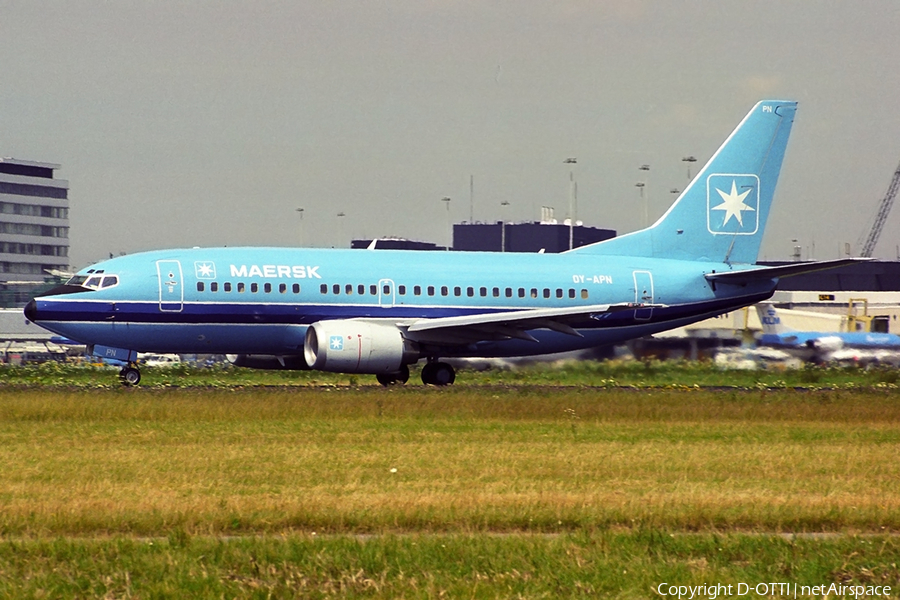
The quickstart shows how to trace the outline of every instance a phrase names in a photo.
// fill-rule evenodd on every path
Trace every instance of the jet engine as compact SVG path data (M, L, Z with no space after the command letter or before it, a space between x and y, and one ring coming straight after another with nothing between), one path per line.
M836 336L824 336L819 338L808 340L806 343L808 347L819 352L833 352L841 349L844 344L840 337Z
M304 346L304 356L306 363L314 369L333 372L379 374L398 373L402 366L419 360L418 350L415 343L405 339L400 329L392 324L358 320L333 320L314 323L307 329Z

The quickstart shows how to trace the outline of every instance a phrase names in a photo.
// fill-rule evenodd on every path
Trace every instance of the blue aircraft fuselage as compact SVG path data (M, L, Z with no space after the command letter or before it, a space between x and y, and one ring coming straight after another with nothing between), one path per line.
M540 254L262 248L255 247L153 251L110 259L79 272L70 292L36 298L30 310L43 327L74 340L146 352L286 354L302 351L307 326L316 322L349 319L371 319L397 323L436 318L537 309L561 309L631 303L636 307L581 318L570 324L583 338L545 328L531 333L539 342L519 339L487 340L466 344L442 344L443 356L516 356L551 353L610 344L694 322L770 297L775 285L773 279L739 287L711 285L703 275L732 269L726 264L676 260L564 254Z

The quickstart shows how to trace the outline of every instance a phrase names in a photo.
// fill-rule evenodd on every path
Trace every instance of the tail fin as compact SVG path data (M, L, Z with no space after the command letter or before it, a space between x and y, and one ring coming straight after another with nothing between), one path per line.
M758 303L756 308L761 325L763 334L769 334L776 335L790 332L792 329L782 324L781 320L775 308L772 304L764 303Z
M657 222L648 228L570 251L585 254L636 256L719 262L752 264L756 261L796 109L797 102L768 100L760 102L752 109L669 209Z

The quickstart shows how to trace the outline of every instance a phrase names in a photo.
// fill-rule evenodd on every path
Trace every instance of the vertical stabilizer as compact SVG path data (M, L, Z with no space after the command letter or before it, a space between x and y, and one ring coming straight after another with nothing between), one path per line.
M788 327L783 325L776 309L773 304L764 303L760 303L755 306L758 314L762 329L763 335L777 335L793 331Z
M767 100L757 103L664 215L649 228L577 249L570 252L590 254L635 256L750 264L756 262L797 105L794 101Z

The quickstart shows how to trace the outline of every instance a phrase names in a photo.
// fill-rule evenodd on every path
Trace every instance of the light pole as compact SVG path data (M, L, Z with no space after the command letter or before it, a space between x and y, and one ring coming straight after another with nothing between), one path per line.
M502 216L501 221L501 252L505 252L506 244L505 239L505 235L506 221L505 216ZM511 204L505 200L500 203L500 207L506 207Z
M642 164L639 168L640 171L645 171L646 173L644 179L644 185L641 190L644 201L644 228L648 225L649 220L648 219L649 192L649 188L647 189L645 195L643 187L649 183L649 178L650 164Z
M647 211L647 205L644 193L645 182L637 182L634 186L639 188L641 200L643 205L643 217L642 226L646 228L647 218L648 220Z
M574 166L570 168L569 205L569 250L573 249L573 231L575 219L576 205L576 185L574 179ZM577 164L577 158L571 157L564 160L564 164L568 164L573 165Z
M691 163L697 162L697 159L693 156L682 157L682 161L688 163L687 168L687 176L689 182L692 179L691 170Z
M339 220L339 236L342 240L344 236L343 219L347 215L342 211L336 214Z
M300 227L299 246L302 247L303 245L303 218L304 208L298 208L294 209L300 214Z
M446 204L447 214L447 218L449 234L449 241L447 246L447 250L450 251L453 241L452 221L450 214L450 207L451 197L444 197L440 200Z

